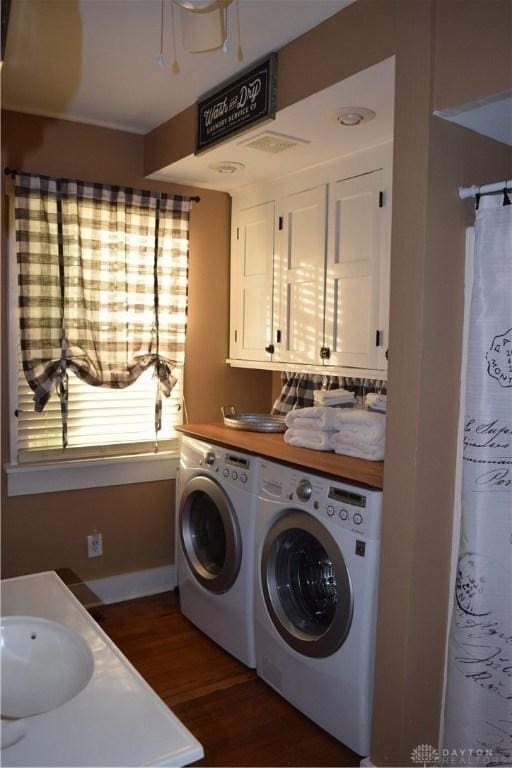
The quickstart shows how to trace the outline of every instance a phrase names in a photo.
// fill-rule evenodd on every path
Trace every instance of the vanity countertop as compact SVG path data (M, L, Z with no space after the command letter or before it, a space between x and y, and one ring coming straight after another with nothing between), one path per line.
M209 423L180 425L176 429L184 434L217 444L231 447L289 465L296 466L341 480L353 482L373 488L382 489L384 462L369 461L338 454L290 446L284 440L283 433L264 433L228 428L222 423L213 422Z
M204 753L200 744L150 687L67 588L54 572L45 572L1 581L2 616L22 615L42 618L59 623L78 633L88 644L94 659L94 673L85 688L66 703L50 711L17 721L25 728L25 735L17 742L2 750L2 766L184 766L201 759Z

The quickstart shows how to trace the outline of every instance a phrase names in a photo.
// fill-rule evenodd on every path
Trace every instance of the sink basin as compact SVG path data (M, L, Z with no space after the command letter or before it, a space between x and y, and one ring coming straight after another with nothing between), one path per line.
M94 665L92 653L85 641L79 634L56 622L29 616L8 616L1 619L1 716L9 718L23 718L43 713L60 706L74 697L85 688L93 673Z

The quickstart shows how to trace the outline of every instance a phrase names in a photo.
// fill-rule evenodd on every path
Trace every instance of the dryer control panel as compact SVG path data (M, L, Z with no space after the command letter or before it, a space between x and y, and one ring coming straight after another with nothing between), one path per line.
M269 501L277 501L288 507L291 505L322 518L326 524L346 528L363 537L370 539L380 539L382 496L381 491L351 485L323 476L305 472L262 460L260 468L259 496Z

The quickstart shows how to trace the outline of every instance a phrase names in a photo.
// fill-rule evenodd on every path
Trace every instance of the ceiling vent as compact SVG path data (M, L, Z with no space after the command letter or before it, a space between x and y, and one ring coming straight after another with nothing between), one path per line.
M241 146L266 152L272 154L277 154L288 150L298 146L303 146L310 143L309 141L294 137L276 133L267 131L240 143Z

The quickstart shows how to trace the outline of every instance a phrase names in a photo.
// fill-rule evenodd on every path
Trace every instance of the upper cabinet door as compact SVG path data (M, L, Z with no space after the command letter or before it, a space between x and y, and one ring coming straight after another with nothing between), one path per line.
M326 249L326 214L327 184L322 184L313 188L284 196L279 210L280 226L276 263L280 280L277 334L281 341L276 347L279 362L305 364L321 364L320 350L323 335L324 276Z
M271 361L271 352L266 350L272 342L272 318L274 231L275 205L272 201L240 211L233 224L232 231L231 295L231 323L230 356L235 359L246 360Z
M381 292L388 289L381 282L385 228L384 218L383 171L376 171L337 182L331 186L330 207L330 238L326 272L325 345L330 351L326 365L355 367L362 369L382 369L386 368L384 344L387 346L387 322L385 329L381 308Z

